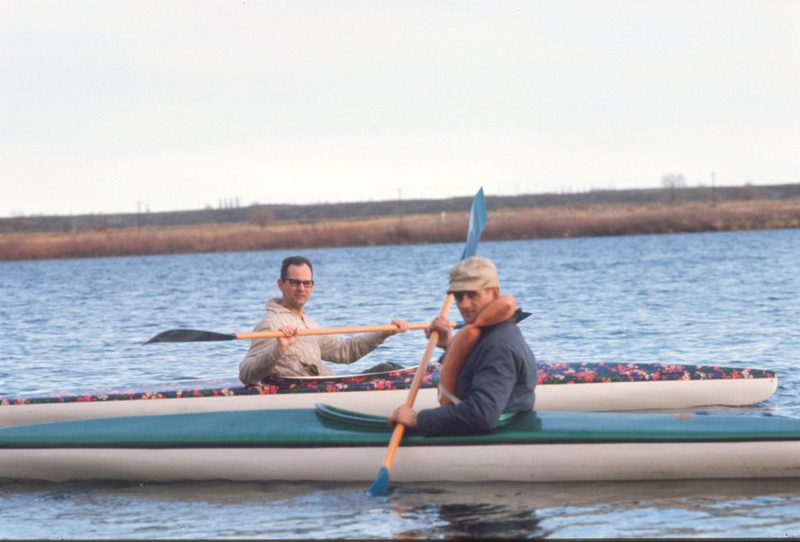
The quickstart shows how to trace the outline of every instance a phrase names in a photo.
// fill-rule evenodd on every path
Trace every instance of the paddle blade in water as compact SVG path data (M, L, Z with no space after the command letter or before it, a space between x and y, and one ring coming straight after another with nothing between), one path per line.
M180 329L176 330L170 330L160 333L143 344L148 344L158 342L196 342L219 341L233 340L237 338L236 335L218 333L208 331L185 329Z
M377 477L375 481L368 491L369 496L380 496L386 494L390 480L389 471L386 466L382 466Z

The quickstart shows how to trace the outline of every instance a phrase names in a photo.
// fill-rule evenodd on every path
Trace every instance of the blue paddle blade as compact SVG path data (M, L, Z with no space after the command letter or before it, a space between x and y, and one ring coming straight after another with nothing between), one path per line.
M470 214L467 240L461 258L463 260L469 257L476 255L479 240L484 227L487 221L486 205L482 186L473 200Z
M382 466L377 477L375 481L368 491L369 496L380 496L386 494L388 487L390 479L389 473L388 469L384 466Z

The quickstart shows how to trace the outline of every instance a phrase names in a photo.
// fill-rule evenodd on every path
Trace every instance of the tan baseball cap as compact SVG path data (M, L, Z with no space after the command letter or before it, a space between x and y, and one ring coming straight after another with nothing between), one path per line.
M465 291L476 291L487 288L491 288L499 285L499 281L497 269L491 260L482 257L472 256L461 261L451 269L449 277L450 279L450 285L447 291L449 293Z

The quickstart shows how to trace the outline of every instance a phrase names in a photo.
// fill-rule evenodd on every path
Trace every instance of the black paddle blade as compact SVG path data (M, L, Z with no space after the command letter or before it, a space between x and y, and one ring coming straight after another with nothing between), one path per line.
M530 316L531 316L532 313L527 312L520 310L522 309L517 308L515 312L512 316L512 317L515 321L515 323L518 323Z
M218 333L208 331L185 329L163 331L143 344L148 344L158 342L196 342L219 341L233 340L237 338L236 335Z

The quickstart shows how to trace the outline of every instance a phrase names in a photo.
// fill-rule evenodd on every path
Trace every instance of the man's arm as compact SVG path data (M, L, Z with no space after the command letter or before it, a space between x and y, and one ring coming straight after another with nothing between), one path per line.
M408 329L408 322L396 319L390 322L398 327L398 331L388 332L378 332L366 333L346 338L336 335L323 335L317 337L322 360L343 364L350 364L362 358L379 346L388 336L404 332Z
M346 338L335 335L322 335L316 337L320 348L322 360L342 364L349 364L354 362L366 355L379 346L384 340L383 334L379 332L370 332Z
M480 360L472 378L470 390L458 405L450 405L419 412L417 418L417 432L426 436L470 434L490 431L495 429L511 395L517 379L517 369L513 354L510 349L501 345L496 345L481 352L476 352Z
M277 339L256 339L251 341L251 345L246 355L239 364L239 378L242 383L248 385L255 385L269 374L282 355L279 349Z
M242 383L248 385L255 385L272 373L275 366L284 354L297 340L297 328L291 325L286 325L283 319L267 313L256 326L254 331L270 331L278 329L284 332L285 337L276 339L255 339L251 341L251 346L239 366L239 378Z

